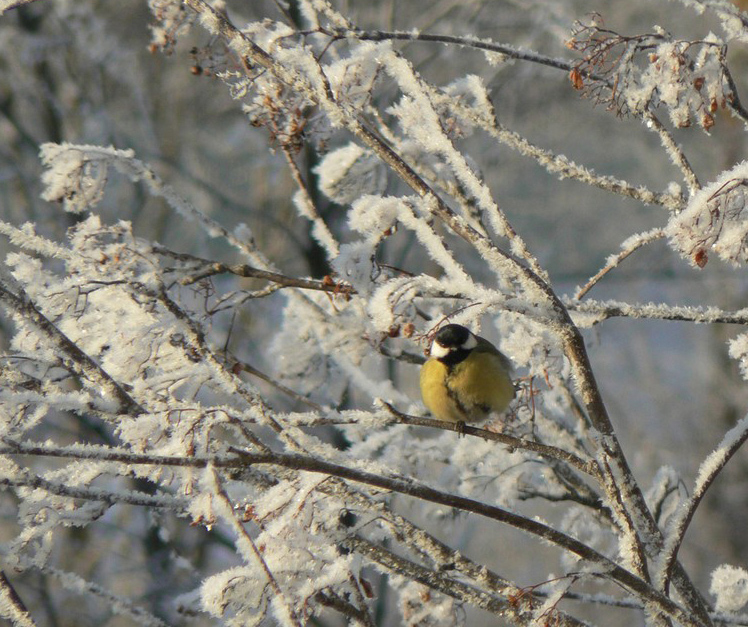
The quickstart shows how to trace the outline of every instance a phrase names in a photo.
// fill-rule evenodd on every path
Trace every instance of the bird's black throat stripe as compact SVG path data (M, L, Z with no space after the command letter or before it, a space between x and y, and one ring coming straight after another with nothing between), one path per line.
M451 351L446 355L438 358L438 361L446 365L450 369L454 366L460 363L466 359L470 353L472 349L459 349Z

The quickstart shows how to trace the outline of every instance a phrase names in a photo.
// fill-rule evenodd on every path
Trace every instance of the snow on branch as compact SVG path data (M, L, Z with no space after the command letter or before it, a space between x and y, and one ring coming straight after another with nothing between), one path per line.
M748 15L733 3L726 0L679 0L682 4L693 9L699 14L703 14L705 10L709 10L718 16L721 22L722 29L729 40L736 40L744 43L748 41Z
M718 178L691 197L687 206L683 211L671 217L665 230L671 246L693 265L699 267L704 267L709 259L709 255L713 252L723 260L736 266L745 264L748 259L748 217L745 213L746 203L748 196L748 161L743 161L732 168L720 174Z
M682 504L678 512L670 519L667 530L665 547L660 557L660 561L656 575L655 583L659 589L665 589L669 582L673 565L686 533L696 511L703 499L705 494L717 478L727 464L748 439L748 417L745 417L727 432L715 450L705 458L700 467L696 478L692 494L688 501Z
M583 302L578 302L574 300L567 300L567 305L579 327L590 327L607 319L617 317L624 317L661 320L693 322L699 323L748 324L748 308L735 311L728 311L715 307L699 307L670 305L663 303L635 303L611 300L607 301L598 301L589 299Z
M532 51L493 41L489 38L476 38L472 37L420 32L416 30L404 32L378 31L370 31L354 28L328 28L320 26L312 31L305 31L304 34L317 33L325 34L333 39L353 39L365 41L381 41L394 40L439 43L473 48L485 51L488 60L493 64L497 64L509 59L526 61L570 72L573 66L570 62L559 58L554 58Z
M600 22L593 19L588 24L579 22L567 46L582 54L571 75L572 84L585 95L619 115L633 114L639 116L660 106L665 107L674 126L683 128L695 123L707 132L715 123L714 114L736 98L725 75L726 46L713 33L701 40L687 41L675 39L661 27L655 27L654 32L635 36L624 36L602 26ZM590 78L593 73L600 75L602 79Z
M606 261L605 265L583 286L576 291L574 298L580 301L589 291L596 284L605 276L638 249L665 236L662 228L656 228L644 233L636 234L626 239L621 245L621 250L618 254L610 256Z
M45 185L43 196L46 200L62 203L65 210L77 213L95 208L102 198L107 180L109 168L113 168L129 178L133 182L143 181L147 189L155 196L164 198L169 205L187 219L195 221L202 225L211 236L223 238L238 250L254 259L254 252L251 246L251 237L238 237L201 211L159 178L151 168L135 157L133 150L120 150L110 147L84 145L47 143L41 146L40 156L47 169L42 178Z

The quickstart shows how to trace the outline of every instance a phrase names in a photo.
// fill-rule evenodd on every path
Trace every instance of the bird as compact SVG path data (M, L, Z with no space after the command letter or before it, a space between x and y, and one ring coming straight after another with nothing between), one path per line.
M511 377L512 367L511 361L489 341L474 334L464 326L456 324L448 324L438 330L434 337L429 350L429 358L423 365L420 372L420 389L424 403L434 417L440 420L460 424L482 422L491 414L503 412L515 397L515 388Z

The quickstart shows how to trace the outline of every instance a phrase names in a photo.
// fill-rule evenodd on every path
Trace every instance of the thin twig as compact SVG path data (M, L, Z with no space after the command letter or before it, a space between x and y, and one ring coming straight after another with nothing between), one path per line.
M272 282L281 286L322 291L337 295L347 296L357 294L356 290L349 284L291 277L275 272L264 270L245 264L227 264L206 259L185 253L178 253L160 246L153 246L153 251L158 254L169 256L178 260L195 264L197 267L190 275L180 279L179 283L183 285L191 285L203 279L219 274L228 273L247 278L256 278Z
M724 76L727 81L730 94L727 100L727 104L731 111L737 116L742 119L743 123L748 123L748 112L742 104L738 96L737 87L731 74L726 64L722 64L722 68Z
M662 567L659 573L659 581L654 582L660 590L666 591L671 577L671 571L686 532L695 513L706 493L730 460L748 439L748 415L726 433L722 441L713 452L704 459L700 466L694 491L686 505L681 508L668 526L669 530L667 541L662 554Z
M115 412L122 414L138 415L146 410L138 403L100 366L84 352L46 317L41 312L20 286L16 288L19 293L15 294L0 282L0 301L4 303L15 313L26 320L32 322L37 329L45 338L49 342L60 351L65 366L82 378L86 379L100 388L107 395L116 400L119 405Z
M318 280L290 277L277 273L263 270L244 264L238 264L232 265L206 261L206 265L198 272L180 280L181 285L188 285L213 275L224 273L229 273L248 278L256 278L271 281L284 287L291 287L323 291L334 294L349 295L357 293L354 288L346 284L328 283Z
M23 567L27 569L37 569L42 573L55 577L61 588L65 589L70 593L77 594L88 593L93 595L108 604L113 614L118 614L129 618L131 623L145 627L169 627L168 624L142 607L120 594L116 594L93 581L85 579L77 574L70 571L66 571L45 565L40 565L37 559L33 561L27 558L22 560Z
M332 592L318 591L313 597L320 605L331 608L350 619L352 619L351 625L361 624L365 627L375 627L376 625L373 618L367 610L365 605L358 607L349 601L339 595Z
M428 418L414 416L402 413L387 402L382 401L383 405L397 418L399 422L416 426L423 426L455 432L461 434L480 437L486 440L497 441L512 449L526 450L547 458L563 462L596 479L600 479L599 471L595 460L586 461L574 454L559 448L501 433L486 430L468 425L464 425Z
M646 110L642 116L645 122L645 126L657 133L660 138L662 144L673 163L680 169L690 193L692 195L700 189L701 185L696 174L693 170L688 159L682 149L674 139L668 130L650 110Z
M3 615L11 620L13 627L37 627L28 610L4 571L0 571L0 606L6 610Z
M295 161L291 150L286 144L282 144L281 148L294 180L299 190L300 198L298 202L303 204L303 209L299 210L302 216L308 218L312 223L312 234L325 249L330 260L334 259L338 256L339 248L339 244L320 215L312 199L306 184L300 171Z
M237 517L235 508L221 483L220 477L215 476L217 496L224 510L224 519L234 530L238 538L237 545L250 547L251 552L263 572L275 596L281 603L287 614L287 619L292 624L301 627L302 623L292 603L288 601L277 579L271 570L256 543Z
M323 411L323 407L284 385L276 381L266 374L247 363L238 361L237 364L241 369L261 379L293 399L304 404L317 411Z
M181 511L185 509L189 503L187 499L170 496L159 496L149 495L141 492L124 490L116 492L109 490L97 488L75 486L53 482L36 475L30 475L19 478L0 478L0 487L27 487L44 490L52 494L69 498L97 501L110 505L114 505L119 503L152 508L163 508ZM19 454L19 451L15 451L6 447L0 447L0 454ZM45 453L29 453L33 454L48 455Z
M487 39L480 39L469 37L407 31L396 31L392 32L384 31L368 31L357 29L348 29L319 27L313 31L303 31L302 34L309 34L320 33L336 39L352 39L374 41L399 40L429 42L462 46L499 54L508 58L522 61L526 61L569 72L575 67L573 62L547 56L533 51L491 41ZM585 75L600 80L606 79L589 73Z
M660 228L656 228L647 232L639 234L623 243L621 246L622 250L616 255L608 259L606 263L584 286L579 289L575 295L575 299L580 300L588 293L590 289L612 270L617 267L624 260L634 252L647 244L664 237L664 229ZM632 239L634 239L633 243L626 245Z
M572 301L566 301L567 306L570 311L591 315L595 318L594 324L598 324L610 318L621 317L683 322L738 324L744 325L748 324L748 308L734 311L727 311L714 307L707 308L684 306L676 306L660 303L650 303L646 304L617 301L604 301L588 300L584 302Z
M527 624L526 621L533 618L533 610L541 604L530 595L524 595L520 601L518 588L510 591L518 596L518 601L499 598L468 585L453 577L449 576L448 571L432 570L405 558L361 536L353 535L342 542L343 546L361 555L391 572L403 575L432 589L495 614L512 618L515 624ZM586 624L560 611L555 617L558 625L581 627Z

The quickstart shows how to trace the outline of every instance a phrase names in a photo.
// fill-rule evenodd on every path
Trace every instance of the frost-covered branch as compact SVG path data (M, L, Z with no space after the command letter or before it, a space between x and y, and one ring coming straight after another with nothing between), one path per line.
M183 285L190 285L206 278L220 274L228 273L247 278L256 278L271 282L279 286L322 291L345 297L355 294L356 290L347 283L342 282L297 278L257 268L247 264L228 264L208 260L184 253L178 253L156 246L154 252L177 259L189 264L189 268L182 268L183 272L189 272L179 281Z
M559 58L554 58L529 50L525 50L506 44L498 43L488 39L480 39L471 37L412 31L402 32L378 31L370 31L358 29L330 28L320 26L312 31L303 31L302 34L322 33L334 39L353 39L365 41L386 41L391 40L429 42L453 45L481 50L506 58L530 62L569 72L574 68L573 63Z
M467 425L460 425L456 423L446 423L442 421L403 414L391 406L385 403L390 411L396 416L400 422L417 426L425 426L455 432L461 434L480 437L486 440L497 441L512 449L520 449L532 452L547 458L563 462L596 479L600 478L596 462L592 460L585 460L572 453L556 447L502 433L487 430Z
M733 3L723 0L680 0L683 5L694 9L698 14L702 14L706 8L719 17L722 22L722 27L730 38L744 42L748 40L748 15Z
M540 604L529 595L524 599L519 590L513 590L516 596L505 599L487 593L468 585L449 575L448 571L430 570L362 537L353 535L345 540L344 546L363 555L368 559L394 573L403 574L428 587L501 616L505 616L521 624L528 624L536 616L534 611ZM581 627L583 623L561 611L554 615L554 624Z
M693 169L681 146L675 140L670 132L650 110L646 110L642 114L646 127L654 131L659 137L662 144L671 160L680 170L682 174L691 195L701 189L701 185L696 174Z
M339 244L318 212L315 206L306 183L295 161L292 149L284 142L282 149L285 158L298 189L297 193L294 197L294 202L301 216L311 221L313 225L312 233L316 240L322 245L330 259L335 258L339 253Z
M201 467L247 467L266 464L279 465L287 468L338 477L369 485L476 514L503 523L532 534L575 554L599 568L600 574L617 582L655 604L663 611L688 625L701 625L676 604L653 590L647 583L581 542L540 522L512 513L501 508L464 497L443 492L412 480L378 475L311 457L273 453L251 453L234 449L232 457L223 459L173 458L128 455L128 463L133 463L138 459L147 464ZM92 489L77 490L71 492L95 500L107 500L104 494ZM23 454L29 454L34 448L25 448Z
M46 188L42 198L49 201L61 202L66 210L72 213L79 213L93 208L102 200L109 170L113 168L134 182L142 181L150 194L164 199L172 209L185 218L200 224L212 237L220 237L241 253L252 259L258 260L251 238L241 237L227 229L177 192L173 187L165 183L147 163L135 158L133 150L119 150L97 146L65 143L60 144L48 143L41 146L40 154L43 162L49 169L44 178Z
M611 474L605 484L610 502L615 503L622 499L636 514L620 514L636 523L637 529L630 529L628 541L639 545L640 564L644 564L642 541L638 533L659 538L659 531L647 507L642 494L634 479L614 431L589 361L583 339L564 306L541 276L489 241L449 207L417 173L351 110L337 102L328 80L321 71L316 60L308 59L303 65L305 74L295 67L285 65L243 33L239 32L227 19L200 0L188 0L187 4L198 13L207 29L221 37L244 59L247 67L261 67L270 72L285 85L305 95L320 106L336 123L345 127L376 154L427 203L428 210L446 224L455 233L467 241L495 272L512 278L547 301L548 324L560 338L579 387L579 393L594 426L600 432ZM420 96L416 87L408 83L413 78L409 66L396 57L390 57L392 64L390 71L410 98L417 100ZM685 597L695 602L696 596L687 592ZM687 586L686 579L680 579L678 583Z
M143 507L169 509L181 512L186 508L188 501L180 497L151 495L136 491L128 490L114 491L101 488L77 487L48 480L40 476L29 473L23 473L15 477L0 477L0 487L25 487L43 490L52 494L73 499L81 499L101 502L108 505L125 504ZM7 448L5 454L12 453Z
M578 181L618 195L628 197L646 204L659 205L671 210L680 209L683 205L683 200L679 194L653 191L642 185L635 185L627 181L609 175L599 174L592 169L574 161L568 157L538 146L515 131L508 129L495 118L491 122L485 121L480 125L489 135L523 155L532 159L551 174L557 175L560 179L569 179ZM477 117L468 110L464 113L472 118ZM457 103L456 107L466 109Z
M390 490L421 499L467 511L507 524L539 537L579 556L601 569L600 573L630 589L656 605L662 610L687 625L701 625L702 623L669 599L657 593L644 581L612 562L583 543L539 522L522 517L497 507L455 495L447 494L411 480L383 477L326 462L318 459L306 459L300 456L254 454L235 450L240 459L247 465L277 463L289 468L336 476Z
M748 439L748 417L745 417L727 432L718 446L702 463L699 469L692 494L688 501L682 504L675 516L671 520L667 528L666 542L660 561L654 584L661 590L667 590L670 581L673 565L686 533L696 511L708 490L731 459Z
M186 4L203 18L205 26L212 32L224 38L229 46L245 57L251 66L259 65L269 71L290 87L301 92L322 107L333 120L342 125L363 142L408 185L424 200L430 212L437 216L457 234L475 246L496 270L502 269L513 274L519 274L547 290L541 279L532 272L519 265L510 254L502 250L468 224L464 219L451 209L423 178L416 173L410 165L352 111L338 104L327 79L317 67L311 76L304 76L294 68L285 66L240 31L225 17L201 0L187 0ZM408 72L407 65L403 63L399 70Z
M0 570L0 616L10 621L14 627L35 627L36 625L27 608L4 572Z
M715 123L714 114L720 107L725 108L733 96L725 76L727 47L713 32L700 40L678 40L660 26L655 26L652 33L626 36L604 27L599 14L595 14L586 23L578 22L568 46L581 54L571 75L574 87L593 100L619 115L631 114L642 117L648 124L656 107L665 107L675 127L686 128L695 122L707 132ZM594 72L603 79L590 77Z
M55 579L61 587L70 593L79 595L90 594L104 602L110 607L113 614L127 617L135 623L144 627L169 627L169 624L146 610L141 606L120 595L114 593L94 581L88 580L75 573L47 566L42 566L28 562L23 562L23 567L30 570L36 570Z
M21 317L34 324L41 334L43 334L49 343L60 351L62 360L65 366L78 375L87 379L102 390L105 396L102 400L105 404L114 401L115 405L111 408L114 413L125 414L139 414L145 410L106 372L46 317L39 310L20 285L16 287L15 293L7 286L0 282L0 299L13 314Z
M335 594L327 593L320 591L315 596L315 600L323 606L331 608L355 622L366 627L375 627L375 623L373 618L370 613L360 607L356 606L344 598Z
M267 580L273 592L275 605L281 605L284 623L301 627L302 622L292 604L288 600L276 577L267 563L256 543L245 527L236 511L234 504L227 494L220 477L214 472L209 463L206 467L206 471L213 474L212 478L216 485L216 499L219 504L218 510L223 514L222 519L229 524L237 537L237 544L241 553L247 558L247 552L258 563Z
M728 66L725 66L725 77L729 87L733 94L733 97L728 104L732 112L742 120L744 124L748 124L748 110L743 105L738 95L737 87Z
M463 99L456 99L452 96L443 93L425 84L423 88L430 89L431 97L436 101L448 101L450 109L500 142L521 154L532 159L549 172L563 179L571 179L603 189L612 193L629 197L647 204L662 205L672 210L682 207L683 199L677 194L653 192L644 186L638 186L612 176L598 174L593 170L572 160L565 155L561 155L533 143L516 131L508 129L499 120L494 110L472 106Z
M735 311L726 311L716 307L705 307L677 306L660 303L632 303L621 301L597 301L592 299L582 302L568 300L566 304L577 320L577 324L587 327L600 323L609 318L621 317L716 324L748 324L748 309L742 309Z
M621 245L621 251L615 255L608 258L605 265L583 286L576 291L574 298L580 300L605 276L612 270L620 265L620 263L638 249L648 244L665 236L664 230L660 228L656 228L644 233L637 234L625 240Z

